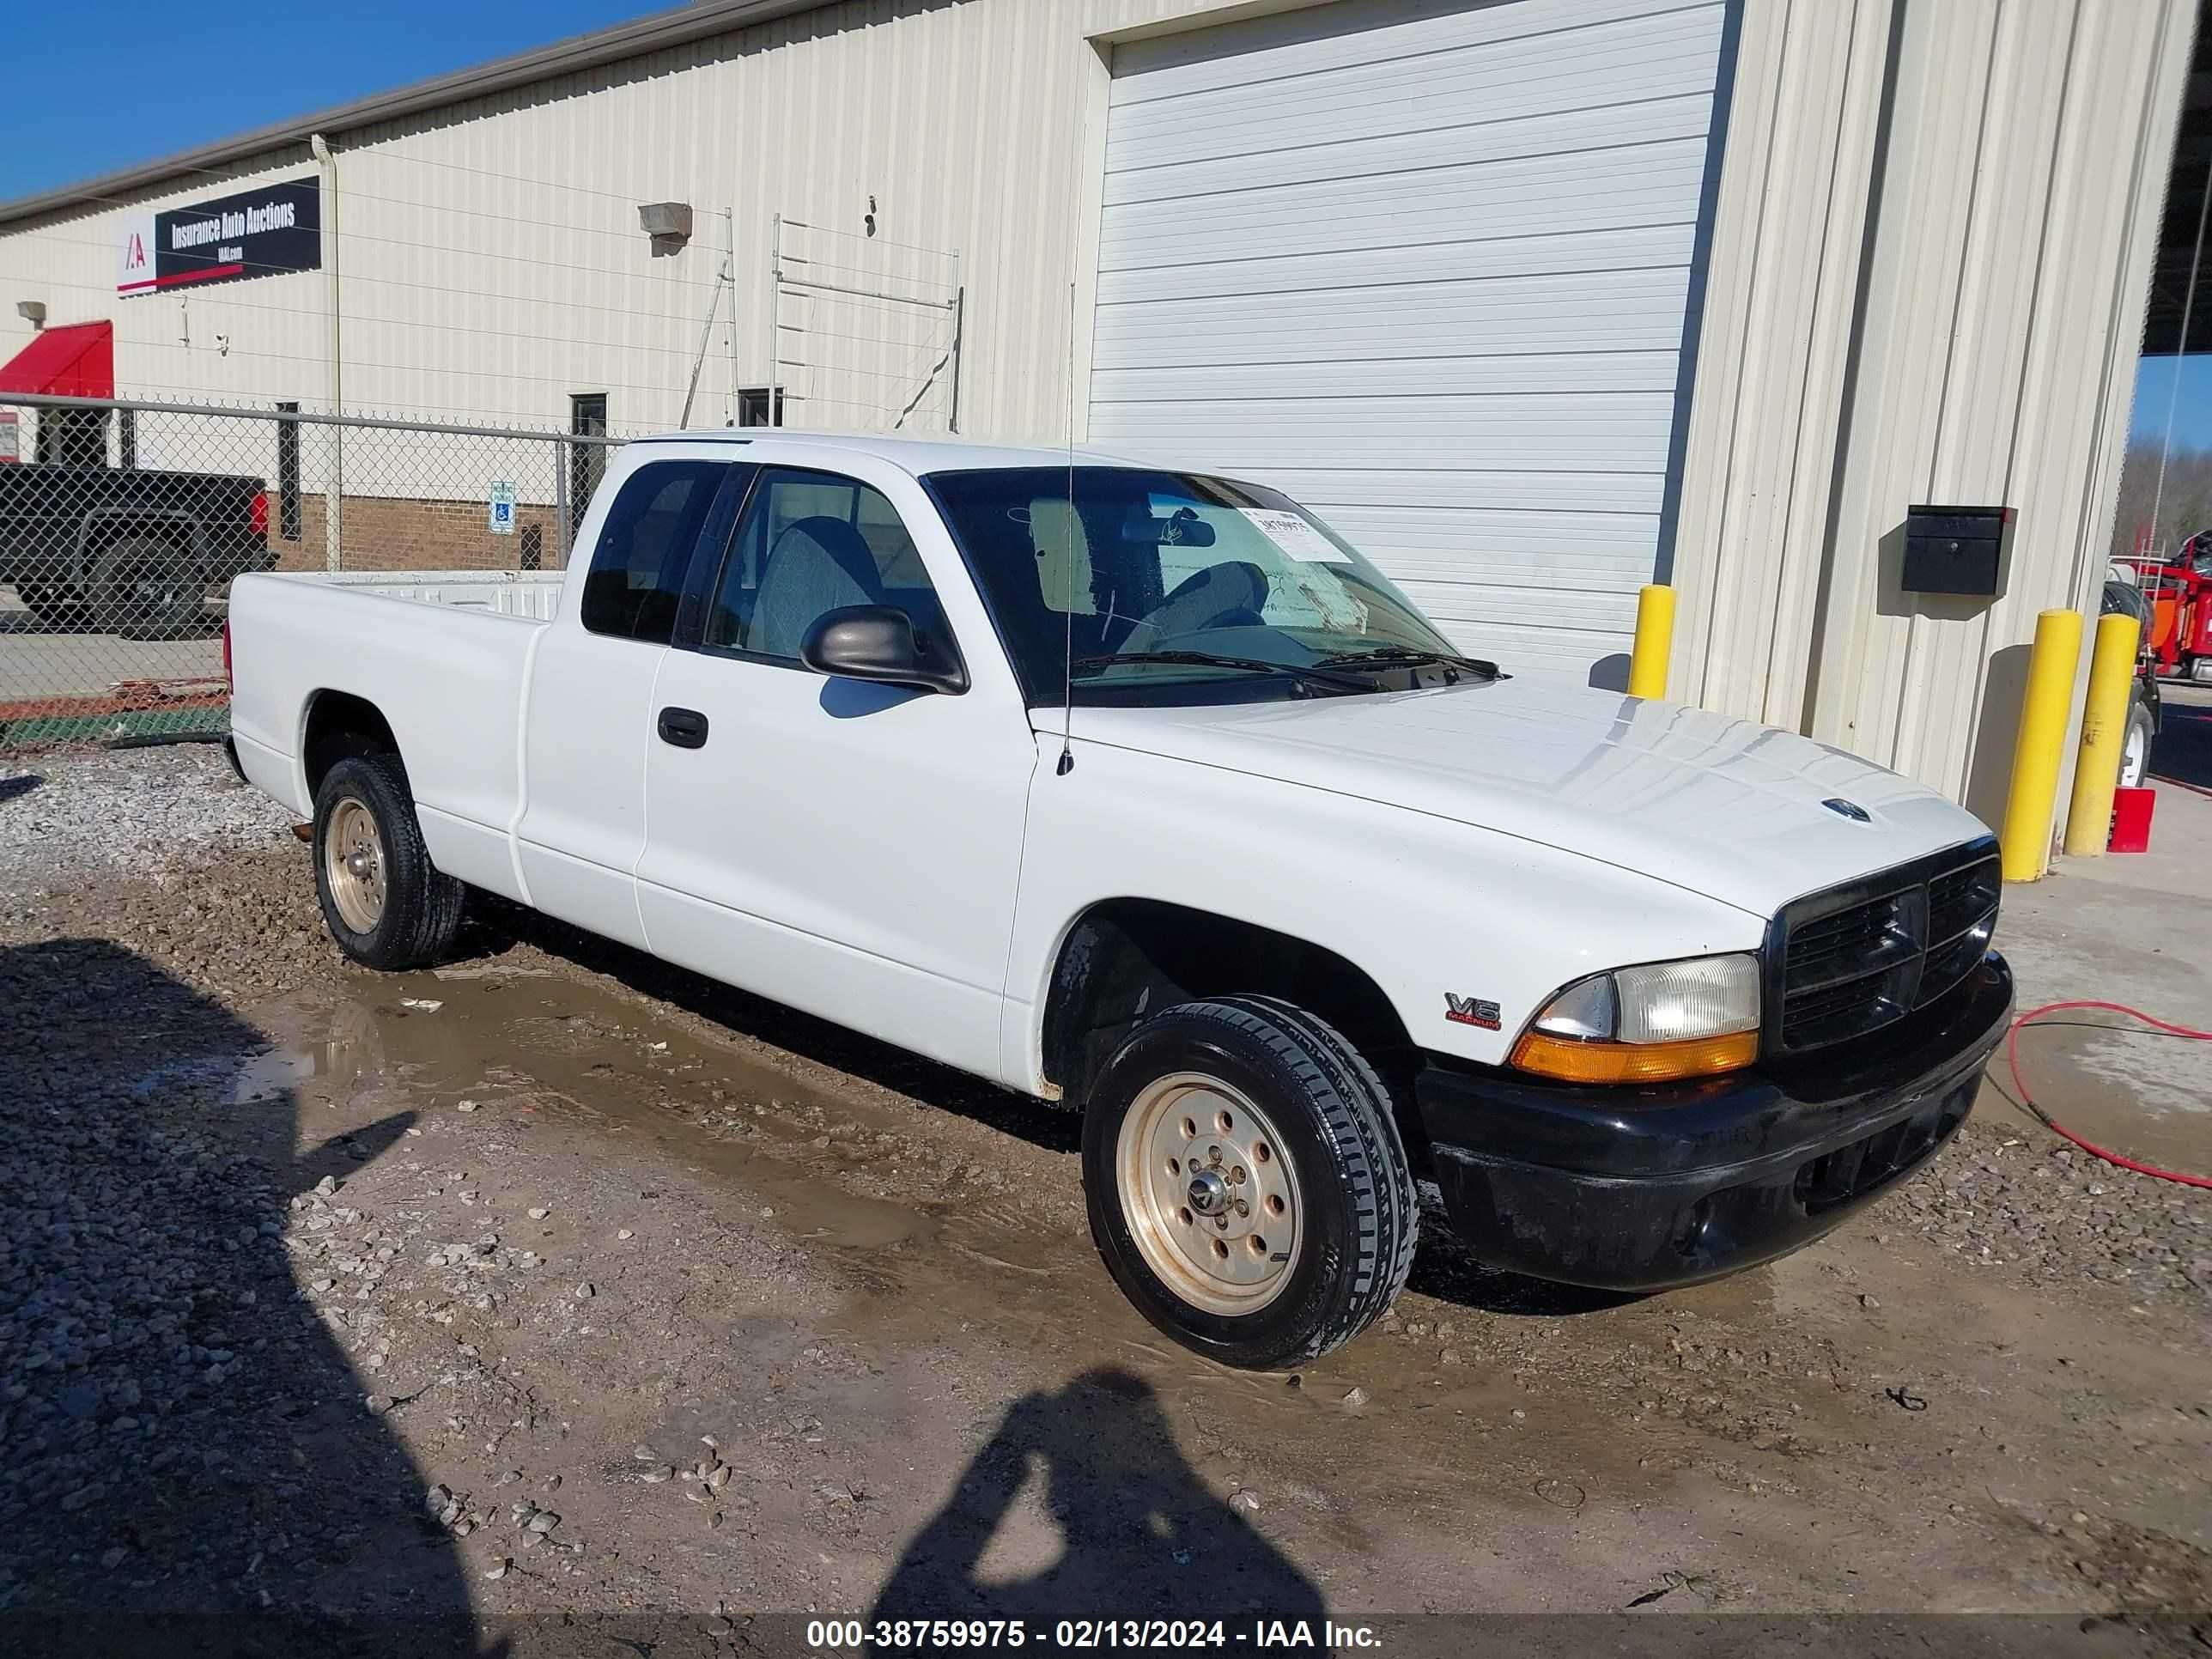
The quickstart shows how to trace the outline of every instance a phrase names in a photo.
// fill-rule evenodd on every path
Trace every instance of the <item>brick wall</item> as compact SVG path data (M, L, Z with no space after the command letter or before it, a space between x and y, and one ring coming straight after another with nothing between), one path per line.
M343 497L342 570L517 569L535 544L540 569L561 568L554 507L518 503L514 534L495 535L487 528L488 508L484 501L428 501L349 495ZM304 495L301 501L301 533L297 539L284 538L272 493L269 544L278 555L278 570L319 571L326 568L325 498L319 495Z

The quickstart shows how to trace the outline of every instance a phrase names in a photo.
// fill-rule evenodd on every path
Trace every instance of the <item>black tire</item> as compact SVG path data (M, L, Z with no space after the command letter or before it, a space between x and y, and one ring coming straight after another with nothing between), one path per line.
M132 640L161 641L187 637L207 628L204 604L209 585L191 569L188 553L173 544L155 538L132 538L112 544L94 562L90 586L94 618L100 630Z
M45 628L55 631L73 631L88 619L87 609L76 594L73 584L64 582L18 581L15 586L23 605Z
M349 957L368 967L390 971L429 967L447 957L462 919L466 887L436 869L423 843L404 766L395 755L348 757L332 766L317 791L311 848L319 899L331 935ZM333 820L349 802L364 806L375 822L383 888L380 913L366 930L349 924L333 890L327 848Z
M2118 782L2123 787L2139 787L2147 781L2155 726L2147 707L2139 700L2130 702Z
M1225 1366L1266 1370L1290 1369L1312 1360L1351 1340L1385 1312L1407 1282L1418 1237L1419 1209L1413 1177L1386 1088L1373 1068L1331 1025L1310 1013L1273 997L1240 996L1174 1005L1138 1024L1108 1059L1086 1103L1082 1149L1087 1205L1094 1243L1122 1292L1161 1332ZM1228 1315L1209 1310L1178 1294L1152 1267L1133 1233L1117 1175L1122 1125L1152 1083L1188 1072L1215 1079L1245 1095L1273 1125L1297 1177L1304 1238L1281 1290L1255 1312Z

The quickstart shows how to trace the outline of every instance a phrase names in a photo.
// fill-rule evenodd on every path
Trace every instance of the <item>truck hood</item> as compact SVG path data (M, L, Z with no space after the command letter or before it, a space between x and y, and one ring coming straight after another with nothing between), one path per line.
M1465 823L1640 872L1765 917L1792 898L1989 833L1978 819L1944 798L1884 768L1794 734L1680 705L1516 678L1490 684L1282 702L1170 708L1082 708L1073 716L1075 738L1319 788ZM1832 799L1856 806L1866 822L1824 805Z

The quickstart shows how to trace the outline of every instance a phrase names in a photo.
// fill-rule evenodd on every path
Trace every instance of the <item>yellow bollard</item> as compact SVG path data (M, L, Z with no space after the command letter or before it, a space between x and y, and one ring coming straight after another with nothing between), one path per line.
M2138 619L2127 614L2103 616L2097 625L2076 766L2063 847L2069 856L2099 857L2107 851L2114 790L2124 751L2140 633Z
M1640 589L1628 694L1636 697L1659 699L1666 696L1675 602L1675 591L1668 585L1650 583Z
M2038 617L2001 839L2002 877L2008 881L2033 881L2047 872L2057 787L2082 627L2081 615L2069 610L2045 610Z

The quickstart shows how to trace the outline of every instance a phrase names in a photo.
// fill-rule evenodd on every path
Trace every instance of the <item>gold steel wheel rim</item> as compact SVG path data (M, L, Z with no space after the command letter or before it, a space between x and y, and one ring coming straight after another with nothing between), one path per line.
M327 884L340 916L349 928L362 934L374 931L380 920L386 900L386 860L374 815L362 801L347 799L333 810L325 835L324 863Z
M1150 1270L1180 1299L1203 1312L1228 1317L1252 1314L1269 1305L1282 1293L1297 1264L1303 1245L1303 1206L1295 1165L1271 1119L1246 1097L1219 1079L1197 1073L1178 1073L1157 1080L1140 1093L1122 1120L1115 1152L1118 1194L1132 1237Z

